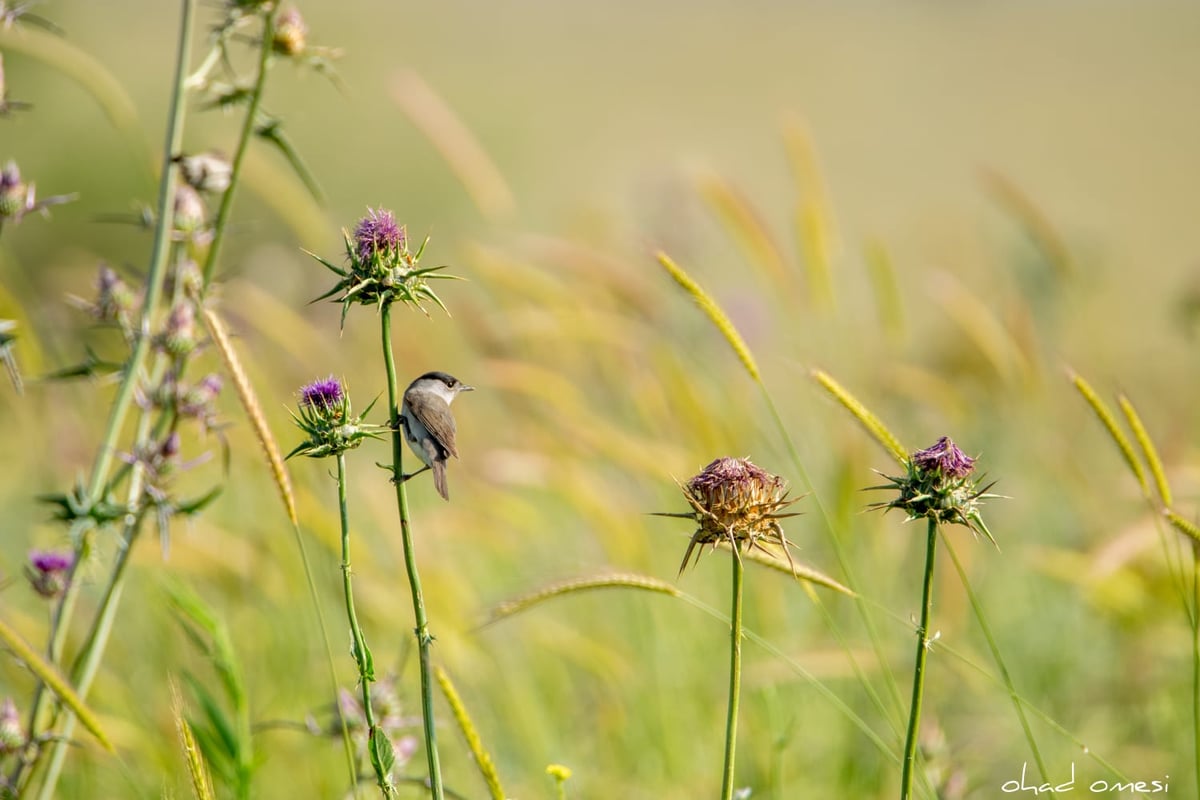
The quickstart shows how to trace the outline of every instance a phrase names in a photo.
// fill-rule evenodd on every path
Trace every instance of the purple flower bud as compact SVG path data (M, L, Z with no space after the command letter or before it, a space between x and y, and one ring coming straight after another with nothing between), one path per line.
M21 185L19 168L15 162L10 161L0 172L0 191L6 191L16 186Z
M170 312L157 342L162 349L172 356L183 356L190 352L196 346L195 315L195 310L190 302L182 301L174 306Z
M405 248L406 236L404 229L398 225L391 211L368 209L368 215L360 220L355 230L354 239L358 259L362 262L369 262L378 255L386 257L390 254L398 254Z
M199 233L204 227L206 216L206 210L204 202L197 190L185 183L177 186L174 202L174 228L185 237Z
M301 405L316 408L334 408L342 402L344 395L343 389L339 381L331 376L325 379L319 379L303 387L300 392L301 396Z
M968 456L959 449L949 437L943 436L933 446L913 453L911 459L914 466L920 471L936 473L948 478L960 479L965 478L973 472L975 459Z
M67 586L70 571L74 563L74 555L64 551L40 551L36 550L29 553L30 562L26 569L26 574L34 590L44 598L52 598L60 596Z
M101 322L119 322L128 319L136 302L135 295L115 271L105 264L101 264L97 281L97 298L88 310Z
M11 697L6 697L0 707L0 756L7 755L17 752L25 745L24 731L22 729L20 717L15 704Z
M288 56L294 56L303 52L305 48L308 29L297 8L291 7L280 13L277 19L276 28L272 43L275 52Z
M0 173L0 218L16 217L25 211L28 199L27 188L21 181L20 172L15 162L9 162Z

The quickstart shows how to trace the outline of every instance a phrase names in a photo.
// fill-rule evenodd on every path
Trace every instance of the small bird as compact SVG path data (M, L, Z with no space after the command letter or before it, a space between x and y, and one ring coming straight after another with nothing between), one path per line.
M458 457L455 440L456 428L450 405L460 392L473 391L473 387L464 384L454 377L443 372L433 371L424 374L414 380L404 392L400 414L406 440L414 454L425 464L425 468L404 477L405 481L426 469L432 469L435 488L444 499L449 500L446 476L447 461L450 456Z

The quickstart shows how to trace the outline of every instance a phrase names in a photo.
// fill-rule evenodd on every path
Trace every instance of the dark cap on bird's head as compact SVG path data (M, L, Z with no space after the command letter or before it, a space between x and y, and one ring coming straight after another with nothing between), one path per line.
M441 382L448 388L460 391L473 391L474 387L468 386L464 384L458 379L453 376L441 371L430 371L420 376L412 382L414 384L426 380L433 380Z

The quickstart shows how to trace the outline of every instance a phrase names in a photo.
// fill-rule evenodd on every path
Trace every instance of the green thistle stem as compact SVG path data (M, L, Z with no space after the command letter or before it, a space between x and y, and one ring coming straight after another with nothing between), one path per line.
M911 800L915 764L925 676L925 668L929 642L928 636L932 607L933 581L938 529L936 521L930 519L928 523L928 533L920 625L918 629L918 643L915 661L911 704L902 767L901 800Z
M339 513L341 532L341 549L344 599L353 642L353 653L358 671L358 680L361 692L364 715L368 730L368 743L374 734L376 726L370 695L370 684L374 681L373 664L356 613L352 588L352 573L350 555L350 534L348 512L345 455L341 451L336 455ZM380 763L375 759L371 759L376 771L377 782L384 797L391 798L395 796L394 788Z
M736 545L731 556L732 570L730 660L730 676L727 712L723 783L721 796L722 800L733 800L737 725L740 694L743 629L742 622L744 564L740 556L740 547Z
M170 248L176 178L172 163L173 154L181 147L185 114L184 83L187 64L190 58L194 0L183 0L175 77L167 121L166 142L159 188L157 225L155 231L139 328L98 449L86 491L89 502L96 503L102 498L120 434L150 347L150 323L160 304L167 261ZM47 651L52 663L59 664L82 581L76 580L80 564L91 548L91 531L82 531L75 547L75 557L64 593L56 610ZM42 797L52 797L65 751L66 738L56 741L50 768L42 789ZM46 694L40 686L31 713L31 735L39 734L36 728ZM16 785L27 762L22 761L15 769L11 783ZM68 716L65 725L73 727L73 716ZM86 689L77 685L81 697L86 697Z
M238 185L244 158L254 131L257 114L262 98L269 69L275 28L275 10L269 10L264 13L262 36L257 73L254 87L250 95L242 128L231 164L230 183L223 195L213 227L213 236L202 271L203 279L203 292L207 291L212 282L218 257L232 208L235 190Z
M393 355L391 331L391 303L384 303L381 313L381 331L383 352L387 374L389 413L393 454L392 475L400 524L405 565L410 586L415 620L415 633L418 645L423 725L429 774L430 793L434 800L444 800L433 708L433 690L431 676L430 650L433 639L429 629L416 561L402 464L404 441L400 420L400 397Z

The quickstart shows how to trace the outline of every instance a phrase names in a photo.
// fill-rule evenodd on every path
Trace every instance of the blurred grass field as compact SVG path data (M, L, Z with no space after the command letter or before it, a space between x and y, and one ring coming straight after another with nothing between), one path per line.
M450 465L450 505L422 478L409 485L436 658L454 679L513 798L552 797L546 764L570 765L569 797L692 798L714 795L720 775L728 628L667 597L610 590L560 599L481 628L494 604L560 578L618 570L672 579L687 543L688 523L647 516L686 508L676 485L719 455L745 456L790 480L804 514L785 526L800 559L841 579L818 498L872 608L889 663L878 665L852 600L822 591L820 597L871 683L886 699L893 680L905 710L921 561L919 529L862 509L891 461L807 376L825 368L884 419L911 450L951 434L1010 498L986 507L1001 553L952 531L1021 694L1123 772L1192 795L1190 638L1152 517L1113 445L1063 373L1069 363L1108 397L1127 391L1163 454L1179 508L1194 520L1197 489L1196 341L1200 246L1194 221L1200 174L1200 10L1190 3L794 4L448 4L409 7L367 2L302 6L314 41L346 50L336 67L347 90L280 64L267 97L328 197L319 209L273 151L254 150L223 259L219 303L284 451L299 439L287 412L301 383L331 374L344 378L359 409L384 390L376 319L356 307L339 335L336 304L307 305L329 278L300 248L339 258L341 234L371 207L391 207L415 239L431 234L427 258L470 280L440 290L454 317L400 314L396 345L402 380L441 368L480 389L455 404L462 460ZM146 263L147 235L92 220L151 200L177 22L174 4L47 2L37 7L117 80L137 112L135 136L114 126L93 96L37 58L21 31L0 31L9 92L37 108L0 124L0 159L14 158L43 195L79 191L81 200L4 230L0 243L0 318L17 318L27 395L1 391L4 618L40 645L45 608L19 579L28 548L62 544L63 534L33 496L65 489L92 459L113 386L38 382L36 376L81 359L84 337L107 346L62 299L88 293L100 260L133 272ZM174 528L168 556L145 536L92 703L122 753L117 761L85 742L71 753L59 797L183 797L187 791L171 715L169 676L207 670L166 607L166 585L186 583L224 618L246 673L256 723L301 722L333 700L299 557L277 494L232 391L225 394L230 470L221 499L191 526ZM784 660L748 644L737 783L766 798L892 797L900 771ZM420 731L408 596L382 442L350 454L359 613L378 664L399 672L402 697ZM936 766L965 775L967 798L994 798L1030 757L1005 690L934 645L924 713L945 738ZM898 753L904 716L875 711L839 642L804 591L776 572L750 572L746 624L830 687ZM415 73L457 114L493 160L514 201L485 214L402 107ZM274 725L259 734L258 797L339 797L346 781L338 743ZM335 485L324 461L290 463L343 685L353 683L340 602ZM662 248L718 299L743 334L812 480L804 484L758 390L725 342L654 260ZM943 642L995 673L958 578L946 559L939 567L935 621ZM485 794L444 704L438 716L447 784L470 798ZM1081 787L1108 775L1063 736L1037 721L1033 727L1057 781L1076 763ZM724 607L725 556L710 553L678 585L712 606ZM191 110L187 147L233 146L233 121ZM29 676L9 659L0 659L0 694L28 695ZM726 219L749 208L767 238L739 238ZM184 479L197 492L221 477L218 457ZM811 254L828 253L830 290L822 297ZM816 158L797 179L786 142Z

